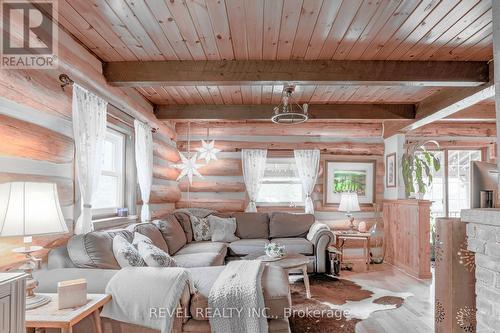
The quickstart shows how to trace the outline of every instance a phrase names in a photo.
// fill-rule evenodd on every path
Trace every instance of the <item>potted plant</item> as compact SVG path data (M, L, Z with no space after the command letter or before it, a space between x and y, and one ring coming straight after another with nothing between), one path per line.
M440 170L440 162L433 152L426 149L426 144L433 144L439 149L439 143L433 140L429 140L427 141L420 141L408 144L407 144L405 152L402 157L402 171L405 187L406 197L411 198L422 199L428 187L432 184L433 178L433 173ZM418 188L418 192L414 189L416 184ZM425 181L424 176L428 179Z

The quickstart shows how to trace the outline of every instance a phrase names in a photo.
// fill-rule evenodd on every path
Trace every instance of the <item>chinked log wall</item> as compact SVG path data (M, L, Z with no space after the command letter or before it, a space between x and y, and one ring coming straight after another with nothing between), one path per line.
M317 217L321 219L331 219L344 218L343 214L337 212L336 207L323 207L323 169L325 160L349 161L376 160L376 202L381 203L383 199L383 182L384 170L382 132L381 124L355 123L348 122L340 123L316 123L312 122L291 126L279 126L268 123L256 122L212 122L210 123L191 123L191 151L200 147L200 139L206 139L208 125L210 129L210 139L216 139L216 147L222 150L217 161L212 161L207 165L200 168L203 179L196 177L188 192L188 184L186 178L179 183L183 198L175 205L180 208L189 207L202 207L225 211L243 211L248 202L242 174L241 149L268 149L268 157L293 157L293 149L321 149L320 174L312 196L314 201ZM188 128L187 123L177 123L178 150L186 153L188 144L187 140ZM304 208L276 207L258 207L258 211L271 211L275 210L301 212ZM373 207L363 207L364 216L373 216ZM320 134L327 141L315 142Z
M64 31L59 30L58 69L30 70L0 70L0 182L18 181L49 181L57 183L64 215L71 231L75 217L75 204L78 200L78 192L75 198L74 145L72 137L71 106L72 96L70 87L62 91L58 77L61 73L66 73L77 82L90 89L97 91L107 100L121 110L142 121L146 121L159 129L154 136L156 145L154 161L155 175L152 198L155 203L151 205L154 216L173 209L180 194L175 178L175 171L169 169L170 163L178 161L175 130L168 124L158 121L154 115L152 105L133 89L129 88L120 89L108 85L102 74L102 65L99 59L89 52ZM25 259L21 256L12 254L11 250L23 244L20 237L0 239L0 271L13 267ZM34 243L49 248L65 243L70 235L62 236L34 237ZM13 28L10 34L19 41L23 34L16 30L23 26L12 17Z

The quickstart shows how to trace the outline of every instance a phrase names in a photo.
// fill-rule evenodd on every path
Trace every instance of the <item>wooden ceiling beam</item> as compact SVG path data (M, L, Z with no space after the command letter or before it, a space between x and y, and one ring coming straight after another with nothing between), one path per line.
M428 86L461 87L477 86L483 84L489 80L488 62L470 61L359 61L286 60L286 61L251 60L243 61L155 61L133 62L109 62L104 65L104 74L109 84L116 86L129 87L152 86L156 85L169 86L204 85L256 85L299 84L322 85L361 85L384 86Z
M384 127L384 139L398 133L405 133L439 120L445 119L458 112L466 109L478 103L494 96L495 88L493 82L489 82L478 87L458 88L450 88L437 92L416 105L416 115L414 120L409 121L387 122Z
M258 105L160 105L155 108L156 117L161 120L184 120L188 119L207 120L269 120L273 114L273 105L260 104ZM330 104L328 105L320 104L309 106L309 115L310 119L324 119L357 120L412 119L415 119L415 108L413 104Z

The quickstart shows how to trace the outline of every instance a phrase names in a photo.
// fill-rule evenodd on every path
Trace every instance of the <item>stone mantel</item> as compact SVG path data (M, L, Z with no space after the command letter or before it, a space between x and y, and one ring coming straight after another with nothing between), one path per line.
M481 209L469 209L461 211L461 220L464 222L480 224L495 226L500 227L500 209L496 208L485 208Z
M500 209L470 209L461 211L461 220L466 223L467 239L467 249L475 253L475 261L476 267L475 271L476 279L475 291L476 295L476 305L477 333L487 333L500 332Z

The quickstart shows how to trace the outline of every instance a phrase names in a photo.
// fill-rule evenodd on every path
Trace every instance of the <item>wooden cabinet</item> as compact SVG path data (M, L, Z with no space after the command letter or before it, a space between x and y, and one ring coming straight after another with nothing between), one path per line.
M25 332L25 279L26 275L23 273L0 273L0 333L18 333Z
M386 200L383 207L385 243L385 261L403 270L413 276L422 279L432 278L430 267L430 208L431 202L424 200Z

